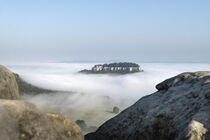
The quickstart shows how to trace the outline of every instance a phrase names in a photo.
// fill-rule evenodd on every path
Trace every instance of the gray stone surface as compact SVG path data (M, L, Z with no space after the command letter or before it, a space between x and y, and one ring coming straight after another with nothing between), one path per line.
M184 73L164 81L156 86L158 91L150 95L146 96L142 98L133 105L120 113L120 114L104 123L96 132L88 134L85 137L86 140L205 140L210 140L210 76L210 72L206 72L202 72L188 73Z

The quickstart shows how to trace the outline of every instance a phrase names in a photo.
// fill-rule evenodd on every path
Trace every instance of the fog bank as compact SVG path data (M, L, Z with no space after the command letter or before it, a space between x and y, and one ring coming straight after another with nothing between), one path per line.
M132 74L122 75L89 75L76 73L83 69L88 69L92 67L95 63L43 63L41 64L31 64L11 65L7 66L14 72L17 73L26 81L32 84L40 87L49 89L67 91L72 91L70 92L49 94L45 94L33 96L24 96L23 98L30 102L34 103L39 107L43 109L48 112L52 112L61 113L72 120L83 119L90 125L94 125L98 126L106 120L115 115L116 114L110 113L113 106L118 106L123 109L131 105L137 101L141 97L152 93L156 91L155 85L164 80L171 77L183 72L192 71L197 71L210 70L210 64L201 64L197 63L187 64L170 63L172 64L162 63L139 63L142 68L144 72Z

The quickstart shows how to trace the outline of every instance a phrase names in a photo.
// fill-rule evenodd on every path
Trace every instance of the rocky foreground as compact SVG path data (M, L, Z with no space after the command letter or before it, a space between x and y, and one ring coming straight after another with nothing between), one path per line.
M34 105L30 103L20 100L18 84L17 85L16 79L12 72L6 68L0 65L0 140L83 140L84 138L82 132L80 128L77 124L72 121L67 119L63 116L59 114L45 113L40 110Z
M150 95L146 96L142 98L133 105L119 114L115 117L104 123L96 132L88 134L85 137L86 140L210 140L210 76L210 72L196 72L194 73L184 73L164 81L156 86L158 91Z

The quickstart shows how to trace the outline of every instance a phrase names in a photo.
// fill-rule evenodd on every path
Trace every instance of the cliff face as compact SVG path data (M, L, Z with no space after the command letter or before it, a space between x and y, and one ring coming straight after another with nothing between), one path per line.
M156 87L158 91L150 95L146 96L142 98L133 105L119 114L115 117L104 123L96 132L85 135L85 140L153 140L210 140L210 76L210 72L197 72L195 73L184 73L169 79L157 85Z
M17 85L15 77L12 72L3 66L0 65L0 99L13 99L13 100L21 98L19 96L19 92L18 85Z

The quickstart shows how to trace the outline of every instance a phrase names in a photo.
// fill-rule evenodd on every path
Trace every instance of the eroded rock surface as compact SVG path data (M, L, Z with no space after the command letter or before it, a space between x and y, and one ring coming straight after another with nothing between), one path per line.
M63 116L59 115L48 114L44 113L38 109L33 104L18 100L7 100L1 99L0 102L0 140L68 140L82 140L83 138L82 132L81 132L79 127L74 123L69 120L65 119Z
M56 114L48 113L47 115L53 123L53 125L55 129L58 134L58 136L60 140L83 140L84 138L84 136L83 136L81 128L75 123L72 121L67 119L61 115L60 114Z
M120 114L106 122L95 132L87 135L85 137L86 140L210 140L210 72L196 72L194 73L184 73L174 77L166 80L156 86L158 91L150 95L146 96L142 98L133 105L120 113Z
M3 140L56 140L57 136L57 134L54 128L53 129L53 124L48 118L46 114L37 109L35 105L28 103L24 101L16 100L5 100L1 99L0 102L0 112L1 110L0 117L0 139Z
M13 100L21 98L19 96L19 91L17 83L15 77L11 71L4 67L5 66L0 65L0 99L11 99Z

